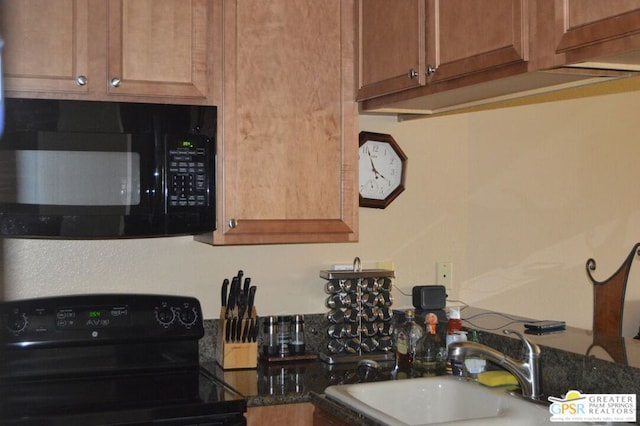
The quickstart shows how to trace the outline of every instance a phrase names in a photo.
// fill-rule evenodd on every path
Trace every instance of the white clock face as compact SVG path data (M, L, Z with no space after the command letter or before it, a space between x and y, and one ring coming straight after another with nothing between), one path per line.
M401 159L389 143L380 141L368 140L359 148L359 192L362 197L377 200L383 200L389 196L393 191L401 185L402 175L402 163Z

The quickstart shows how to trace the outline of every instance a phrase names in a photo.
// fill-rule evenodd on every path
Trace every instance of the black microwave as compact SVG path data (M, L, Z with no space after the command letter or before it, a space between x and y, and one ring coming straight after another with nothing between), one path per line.
M0 141L0 236L48 238L120 238L183 235L213 231L215 227L215 144L217 113L216 107L206 106L64 100L22 99L5 99L5 130Z

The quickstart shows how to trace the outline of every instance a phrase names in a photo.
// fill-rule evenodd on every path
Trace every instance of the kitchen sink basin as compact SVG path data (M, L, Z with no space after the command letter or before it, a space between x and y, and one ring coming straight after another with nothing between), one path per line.
M509 425L548 425L550 421L550 414L546 405L523 400L500 389L493 389L451 376L434 377L380 382L330 386L325 391L326 396L364 415L381 423L392 426L415 426L445 423L449 425L472 425L476 424Z

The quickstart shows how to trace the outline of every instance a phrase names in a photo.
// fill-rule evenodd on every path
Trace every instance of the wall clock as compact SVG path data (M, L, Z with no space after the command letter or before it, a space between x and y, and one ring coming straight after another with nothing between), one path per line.
M405 189L405 181L407 161L407 157L391 135L368 132L360 132L359 141L359 205L363 207L370 207L384 209Z

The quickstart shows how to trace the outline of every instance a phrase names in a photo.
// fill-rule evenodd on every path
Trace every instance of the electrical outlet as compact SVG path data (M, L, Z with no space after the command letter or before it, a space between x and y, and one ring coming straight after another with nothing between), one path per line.
M438 262L436 265L436 282L441 285L444 285L447 290L451 290L453 281L452 278L452 271L453 267L452 262Z

